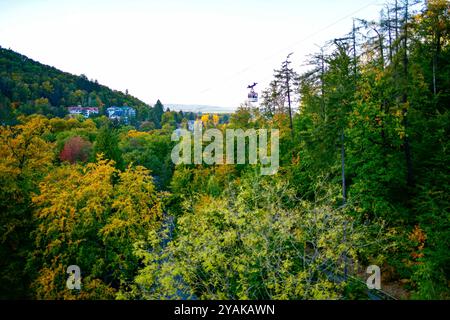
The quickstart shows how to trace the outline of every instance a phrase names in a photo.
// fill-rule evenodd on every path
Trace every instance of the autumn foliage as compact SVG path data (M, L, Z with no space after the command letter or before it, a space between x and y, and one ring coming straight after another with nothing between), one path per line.
M191 115L165 111L159 100L154 109L138 112L137 123L125 126L102 117L94 118L48 118L37 115L18 117L0 124L0 299L218 299L242 300L373 299L375 291L368 293L365 270L371 264L382 268L382 289L399 299L450 299L449 277L450 273L450 171L450 33L449 2L444 0L428 0L426 9L417 15L408 11L407 0L399 0L400 8L389 3L386 15L380 22L356 22L356 53L351 40L336 40L312 60L311 70L300 76L300 85L291 89L293 106L300 111L293 114L292 125L284 96L285 86L276 73L273 85L262 97L262 109L244 105L232 115ZM276 128L280 130L280 169L277 175L262 177L259 165L174 165L171 159L173 129L188 127L187 119L224 132L228 129L254 130ZM9 89L10 71L2 73L3 62L0 58L0 121L6 104L31 115L33 109L12 97L28 97L28 87L12 72L17 88ZM76 264L81 270L81 290L67 288L67 267ZM52 115L51 100L39 95L32 98L41 113ZM52 83L41 81L30 87L34 91L52 91ZM78 89L68 101L74 103L84 96ZM401 290L388 291L394 285L402 285ZM362 32L375 37L364 40ZM18 94L5 95L5 88ZM405 16L408 22L398 20L397 16Z
M72 164L78 162L85 162L88 160L92 147L91 143L78 136L69 139L65 144L63 149L60 154L60 160L64 162L68 162Z

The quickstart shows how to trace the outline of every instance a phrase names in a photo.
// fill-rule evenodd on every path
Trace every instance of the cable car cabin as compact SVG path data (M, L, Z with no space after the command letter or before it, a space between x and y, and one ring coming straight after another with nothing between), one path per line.
M248 95L248 99L250 103L257 103L258 101L258 93L256 93L253 89Z

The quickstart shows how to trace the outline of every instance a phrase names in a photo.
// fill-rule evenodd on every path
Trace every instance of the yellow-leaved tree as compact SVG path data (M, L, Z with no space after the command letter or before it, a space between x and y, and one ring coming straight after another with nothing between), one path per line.
M220 122L220 117L216 114L214 115L213 116L213 123L216 128L219 124Z
M134 168L130 166L124 173L115 169L113 161L105 160L100 156L95 163L88 164L85 168L79 165L63 166L50 173L40 185L39 192L32 200L37 208L35 216L38 222L38 227L35 233L36 247L29 264L37 273L33 286L37 299L112 299L119 289L126 290L128 282L132 280L138 264L137 258L132 254L133 243L144 238L149 229L158 228L159 218L162 214L160 194L156 192L149 171L141 167ZM71 290L65 285L68 278L66 271L69 265L78 265L81 270L81 290Z
M164 233L150 232L147 241L139 242L136 253L143 258L144 265L135 280L134 298L155 299L193 299L243 300L336 299L342 298L347 284L342 278L345 257L355 265L359 254L368 243L365 237L368 231L366 227L353 225L354 220L347 212L333 208L333 203L329 200L332 189L326 191L326 200L318 200L314 203L297 199L294 190L285 182L273 177L265 177L249 174L233 187L227 189L221 197L199 195L195 203L186 203L185 212L177 220L175 236L164 239ZM344 227L348 225L344 242Z
M48 120L40 115L32 117L20 117L18 125L12 127L8 126L0 126L0 265L0 292L6 296L0 295L0 298L26 297L28 292L28 277L25 270L26 257L31 243L30 233L33 228L31 204L31 192L35 191L40 180L49 170L52 166L52 161L54 157L53 144L42 138L49 130Z

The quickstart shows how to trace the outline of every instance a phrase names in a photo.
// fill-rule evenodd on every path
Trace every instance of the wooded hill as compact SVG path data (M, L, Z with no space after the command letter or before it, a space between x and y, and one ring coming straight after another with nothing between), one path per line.
M96 107L100 107L100 114L104 114L104 108L111 106L129 106L137 109L138 120L147 120L151 115L152 107L142 101L128 94L112 89L100 84L95 80L90 80L84 75L77 76L40 63L13 51L0 47L0 121L4 123L13 123L18 115L40 114L51 117L64 117L67 113L67 106L78 105Z

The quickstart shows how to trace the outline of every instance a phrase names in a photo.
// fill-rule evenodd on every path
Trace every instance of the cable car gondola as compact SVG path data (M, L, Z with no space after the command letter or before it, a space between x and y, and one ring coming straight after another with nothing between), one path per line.
M248 101L251 103L257 103L258 101L258 93L255 92L254 88L256 87L257 83L252 84L254 85L249 85L248 88L250 91L248 95Z

